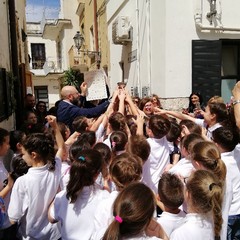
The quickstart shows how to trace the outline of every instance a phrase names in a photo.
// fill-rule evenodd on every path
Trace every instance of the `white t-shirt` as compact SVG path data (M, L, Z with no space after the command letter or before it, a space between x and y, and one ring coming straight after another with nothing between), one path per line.
M96 137L96 142L103 142L101 140L104 134L105 129L103 124L101 123L95 133Z
M119 193L118 191L114 191L112 192L111 192L108 198L101 201L96 209L94 216L94 225L95 231L98 231L102 229L106 230L109 225L113 220L113 208L112 210L113 204L114 202Z
M61 223L61 234L63 240L67 240L89 239L93 233L94 229L94 212L98 205L101 201L109 196L109 192L99 189L98 186L91 186L89 187L84 187L80 193L75 203L70 203L66 196L66 190L62 191L57 194L52 206L50 210L50 216Z
M173 232L170 237L171 240L214 240L214 227L213 222L211 219L211 217L207 216L204 217L199 214L192 213L188 213L190 214L187 214L184 222L180 227L173 231Z
M212 132L218 128L222 126L221 125L220 123L217 123L207 129L207 133L206 135L210 140L212 136ZM204 120L205 119L195 119L195 123L201 126L201 127L205 127L206 128L207 126Z
M54 198L59 188L61 173L61 161L58 157L56 160L55 171L48 171L48 164L41 167L33 167L28 170L28 173L18 178L13 186L8 212L10 220L15 221L15 222L20 221L20 228L19 230L24 239L39 239L43 240L56 239L60 238L60 234L58 230L58 225L49 223L48 218L48 209L50 204Z
M166 138L167 137L164 137L160 139L152 138L148 138L147 140L150 145L151 148L150 155L146 162L144 163L143 168L143 182L149 187L156 193L157 193L158 183L161 176L166 166L170 163L169 148L168 142Z
M240 171L240 143L238 144L237 144L234 150L234 159L236 160L239 171Z
M146 235L144 232L143 234L139 234L138 236L127 238L120 238L123 240L159 240L162 238L158 238L154 236L152 237L146 236ZM93 234L93 237L92 235L91 240L100 240L103 236L105 232L106 231L102 230L100 232Z
M235 159L234 158L234 153L233 151L231 152L221 153L221 158L225 164L227 169L226 181L228 182L228 181L232 183L232 192L233 194L230 208L229 213L230 217L232 215L236 215L240 214L240 172L237 166L237 163Z
M69 173L70 171L71 166L70 166L68 162L64 161L62 162L61 175L60 186L61 190L66 189L66 187L69 181L70 175Z
M181 159L174 165L173 166L169 171L169 173L170 173L182 176L184 178L189 177L194 169L195 169L193 165L192 164L191 160L185 159L187 158L183 158Z
M169 238L173 231L184 223L184 219L186 215L183 211L181 211L177 214L173 214L168 212L164 212L159 216L161 217L157 218L157 222L161 225L168 236Z

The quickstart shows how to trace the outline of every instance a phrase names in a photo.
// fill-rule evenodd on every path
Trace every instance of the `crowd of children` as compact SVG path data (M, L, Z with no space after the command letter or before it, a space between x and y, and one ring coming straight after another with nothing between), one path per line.
M71 126L59 121L57 116L49 115L45 116L45 126L41 124L41 128L26 126L11 133L0 127L0 239L76 240L81 239L85 240L155 239L190 240L240 239L240 166L238 116L234 108L240 103L239 98L228 108L220 97L214 96L204 105L198 93L191 94L188 111L178 112L164 110L156 94L151 98L132 98L125 87L119 87L114 92L105 112L99 111L99 116L93 120L86 116L76 116ZM64 106L76 104L80 96L77 92L75 97L67 95L69 91L64 91Z

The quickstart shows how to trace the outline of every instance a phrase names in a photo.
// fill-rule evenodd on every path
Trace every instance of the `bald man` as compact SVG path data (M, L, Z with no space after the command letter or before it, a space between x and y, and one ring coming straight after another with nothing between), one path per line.
M57 110L57 118L59 122L62 122L69 126L69 127L72 133L73 132L72 125L73 120L78 116L85 116L89 118L93 117L97 117L106 111L107 108L109 104L109 101L106 101L95 107L91 108L82 108L78 107L78 103L85 100L85 95L87 88L86 82L81 85L81 89L83 94L81 95L74 86L64 86L61 91L61 94L62 100L59 102Z

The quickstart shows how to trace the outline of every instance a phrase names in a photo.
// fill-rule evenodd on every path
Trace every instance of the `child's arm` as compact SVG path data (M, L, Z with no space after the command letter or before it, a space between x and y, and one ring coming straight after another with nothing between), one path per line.
M105 114L102 114L102 115L98 117L96 121L94 121L94 122L90 128L89 130L93 131L97 131L98 128L102 122L104 117L105 117Z
M130 108L131 112L131 114L136 116L137 114L138 116L138 111L136 106L133 102L132 98L127 90L125 88L126 97L126 101L128 104Z
M143 129L144 123L145 119L144 121L144 115L142 114L137 114L137 119L135 120L134 118L133 120L136 125L137 125L137 129L136 134L139 135L144 135L144 133Z
M55 134L55 137L58 149L56 155L58 157L61 159L63 159L66 149L65 151L65 144L61 133L58 126L56 119L56 117L52 115L48 115L46 118L48 122L53 129Z
M8 174L8 182L6 186L4 187L0 193L0 197L2 197L4 199L6 196L11 190L13 186L14 182L14 181L10 174Z
M119 105L118 112L122 113L124 116L125 112L125 106L124 102L126 97L125 92L126 91L121 90L120 89L118 93Z
M48 219L50 223L57 223L58 221L57 220L53 218L54 212L54 202L53 200L49 207L48 212Z
M159 108L155 108L156 111L155 114L162 115L170 115L177 118L181 120L190 120L194 122L195 122L195 118L189 115L183 114L179 112L166 110L160 109Z

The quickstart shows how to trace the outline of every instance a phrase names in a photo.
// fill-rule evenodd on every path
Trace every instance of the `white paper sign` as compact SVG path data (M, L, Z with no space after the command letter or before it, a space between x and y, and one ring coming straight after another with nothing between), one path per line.
M96 70L87 72L84 73L84 82L86 82L88 87L88 92L86 98L87 101L102 99L107 98L106 83L106 79L107 77L103 69L100 70Z

